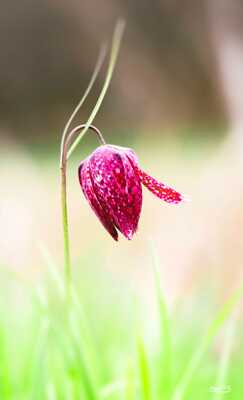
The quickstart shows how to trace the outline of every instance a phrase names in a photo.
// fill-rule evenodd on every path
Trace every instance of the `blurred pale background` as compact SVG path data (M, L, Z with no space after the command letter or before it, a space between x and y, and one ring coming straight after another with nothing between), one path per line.
M0 153L0 173L1 185L0 208L0 263L22 274L34 276L42 271L43 263L40 248L43 243L62 265L61 215L59 201L59 185L58 152L61 132L68 116L87 86L101 43L110 38L117 18L121 16L126 19L126 29L121 50L112 83L95 123L110 142L135 148L144 169L189 196L192 202L176 207L165 205L144 190L144 204L138 233L131 243L121 238L119 243L113 243L85 202L77 178L77 164L97 145L92 135L87 135L70 163L68 185L73 259L78 258L87 263L91 253L122 280L147 293L152 277L149 245L151 240L155 243L160 257L165 285L170 296L181 294L206 281L215 289L231 290L236 284L241 276L243 248L243 203L242 160L243 148L243 2L239 0L178 1L172 0L148 1L142 0L130 2L121 0L84 2L48 0L37 2L26 0L15 2L10 0L1 5L0 26ZM82 110L76 122L84 122L93 106L104 78L104 69L94 90Z

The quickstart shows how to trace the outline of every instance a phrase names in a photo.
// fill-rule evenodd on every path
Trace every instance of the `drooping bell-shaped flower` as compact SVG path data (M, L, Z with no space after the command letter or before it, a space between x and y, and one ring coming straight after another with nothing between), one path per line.
M179 203L183 200L183 196L178 192L164 184L159 182L140 169L135 153L131 149L110 145L102 145L95 150L90 156L83 161L79 167L79 179L83 192L91 207L106 229L116 241L118 238L118 229L127 239L131 239L137 229L142 205L142 184L145 186L155 195L168 203L175 204Z

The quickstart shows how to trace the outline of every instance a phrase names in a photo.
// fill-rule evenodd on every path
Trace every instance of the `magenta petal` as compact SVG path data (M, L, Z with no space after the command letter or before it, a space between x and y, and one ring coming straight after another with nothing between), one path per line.
M95 150L83 163L79 169L79 179L84 194L92 208L106 229L116 241L118 238L117 228L126 238L131 239L137 228L142 206L142 183L155 195L161 199L171 204L176 204L185 199L180 193L163 183L162 184L139 168L136 154L131 149L127 148L110 145L102 145Z
M139 220L142 206L142 188L140 180L134 169L131 164L129 159L126 154L121 154L123 166L124 166L124 170L126 183L126 193L127 199L126 197L127 209L127 218L130 222L130 226L132 227L132 236L136 232L138 225Z
M184 196L172 188L161 182L159 182L155 179L142 170L137 166L135 166L135 167L143 185L147 187L153 194L162 200L168 203L173 204L177 204L184 200Z
M107 145L108 146L103 146L96 150L90 158L90 170L94 189L98 199L102 207L107 207L109 214L114 222L115 226L123 233L126 238L131 239L137 227L142 205L142 190L140 180L134 170L126 155L126 151L119 150L119 148Z
M118 240L118 234L116 229L107 211L106 207L101 206L98 200L93 187L92 180L90 174L90 170L89 165L87 161L80 165L79 170L79 179L83 192L91 207L105 228L116 241Z

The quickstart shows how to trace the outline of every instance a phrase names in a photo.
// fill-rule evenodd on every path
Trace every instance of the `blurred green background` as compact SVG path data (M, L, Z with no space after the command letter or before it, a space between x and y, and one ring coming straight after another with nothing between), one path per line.
M243 359L240 310L234 313L224 334L211 344L209 353L197 365L185 395L172 397L183 378L186 367L213 319L224 302L238 287L242 279L243 239L243 185L242 181L243 131L243 2L222 0L152 1L91 0L87 2L46 0L39 2L24 0L20 2L9 1L1 4L0 25L0 173L1 185L0 208L0 259L3 284L0 309L0 399L131 399L157 400L170 399L243 399L243 386L239 375ZM77 322L77 303L74 309L75 323L68 325L60 310L63 300L47 270L62 278L63 254L59 177L59 149L62 130L71 112L86 88L93 70L101 43L110 39L118 16L126 19L126 29L112 82L95 122L108 142L134 148L144 170L188 195L192 201L177 207L163 204L145 189L143 207L138 233L130 243L121 237L119 243L113 243L85 201L78 182L77 173L79 162L97 146L96 138L88 133L70 161L68 171L68 196L72 258L78 300L89 322ZM172 379L160 372L167 370L168 350L164 359L158 357L160 346L166 350L166 334L161 340L155 308L156 291L154 285L154 252L161 275L163 293L169 308L169 317L176 327L171 329L175 347L170 351L176 358ZM85 122L96 101L105 76L105 64L92 92L76 119L77 123ZM99 372L87 372L82 350L89 352L84 357L93 366L92 351L99 358ZM83 340L83 323L94 335L95 346ZM161 313L165 332L168 327L165 309ZM132 351L134 340L137 353Z

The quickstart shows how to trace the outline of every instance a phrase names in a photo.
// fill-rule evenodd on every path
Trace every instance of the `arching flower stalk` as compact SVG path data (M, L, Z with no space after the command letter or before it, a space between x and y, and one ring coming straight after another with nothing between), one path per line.
M63 225L64 253L64 264L66 289L67 297L70 298L71 280L71 260L70 253L69 230L68 218L67 195L67 165L68 159L77 146L87 130L91 129L96 132L103 145L104 141L98 129L91 125L91 124L99 110L111 81L111 80L118 55L124 29L125 24L123 20L119 20L116 25L113 37L109 62L106 77L102 89L95 105L86 123L77 127L70 132L70 126L88 95L97 77L105 58L106 52L105 48L102 47L98 60L89 84L82 98L74 110L66 125L62 134L60 153L61 190L62 223Z
M72 122L92 87L104 60L105 51L102 51L89 85L83 97L69 119L63 132L61 144L60 169L61 173L61 195L64 247L66 293L69 299L71 286L71 266L69 236L67 197L67 165L68 159L88 129L96 133L101 144L89 157L79 165L79 181L85 196L93 210L105 228L116 241L118 240L118 230L128 239L132 238L137 229L142 205L142 185L146 186L153 194L168 203L177 204L185 199L180 193L163 183L159 182L141 169L138 163L135 153L130 149L106 144L101 133L92 123L101 105L110 83L116 61L124 27L124 22L119 20L114 33L109 65L105 81L101 92L90 116L85 124L80 125L69 131Z
M61 174L61 195L62 209L63 225L64 243L65 271L67 290L68 294L70 292L71 276L71 262L70 255L69 236L68 221L67 198L66 174L67 170L67 158L68 150L76 135L78 133L87 127L85 123L76 127L68 134L66 139L64 140L62 149L61 154L60 166ZM88 127L95 132L101 144L105 143L103 137L98 129L92 125Z

